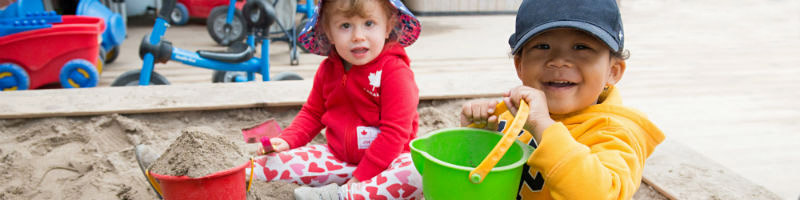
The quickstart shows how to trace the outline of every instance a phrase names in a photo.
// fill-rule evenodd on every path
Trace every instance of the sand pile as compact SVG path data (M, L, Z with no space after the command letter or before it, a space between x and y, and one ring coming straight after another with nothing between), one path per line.
M197 178L236 167L248 162L249 157L244 154L236 143L229 140L221 135L213 129L208 127L190 127L181 131L182 134L173 142L164 154L163 154L151 165L150 170L155 173L163 175L180 176L187 176Z

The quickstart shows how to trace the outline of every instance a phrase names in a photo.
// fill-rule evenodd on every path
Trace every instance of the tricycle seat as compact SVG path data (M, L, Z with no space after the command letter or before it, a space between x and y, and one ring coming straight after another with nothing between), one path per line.
M253 57L255 49L250 46L242 42L238 42L233 44L225 51L198 50L197 52L199 56L205 58L217 61L231 63L238 63L243 62L249 60Z

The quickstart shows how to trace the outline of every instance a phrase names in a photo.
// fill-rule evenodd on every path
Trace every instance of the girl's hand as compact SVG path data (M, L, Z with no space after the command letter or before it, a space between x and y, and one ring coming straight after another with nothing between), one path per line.
M498 103L498 100L475 100L466 102L462 105L461 120L461 126L465 127L473 123L488 130L497 130L498 117L493 114Z
M545 94L541 91L537 89L525 86L519 86L512 89L504 95L503 100L508 107L512 114L516 115L517 109L519 106L520 99L524 99L530 106L530 112L524 128L533 134L537 142L540 142L541 136L545 129L556 122L550 117Z
M279 152L284 151L289 149L289 143L284 140L280 138L276 137L274 138L270 138L270 142L273 147L273 152ZM259 155L264 155L271 152L265 152L263 146L259 146L257 153Z

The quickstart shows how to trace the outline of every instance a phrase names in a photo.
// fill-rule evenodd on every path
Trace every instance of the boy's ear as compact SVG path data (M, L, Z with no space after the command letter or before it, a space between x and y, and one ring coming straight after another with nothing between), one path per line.
M616 58L615 57L612 61L611 65L607 84L613 85L619 82L621 79L624 73L626 68L626 64L625 60Z

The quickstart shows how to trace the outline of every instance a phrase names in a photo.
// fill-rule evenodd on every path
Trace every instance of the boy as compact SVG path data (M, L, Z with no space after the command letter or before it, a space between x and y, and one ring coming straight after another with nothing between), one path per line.
M626 67L625 61L627 52L623 48L623 32L619 10L615 0L524 0L517 14L515 33L511 35L509 42L514 58L516 72L523 85L512 89L506 94L500 107L495 101L474 101L463 104L462 126L475 123L494 130L503 130L522 99L530 104L531 110L520 139L536 149L527 161L519 187L518 199L630 199L638 188L645 161L664 137L661 131L641 113L623 106L618 91L613 86L621 79Z

